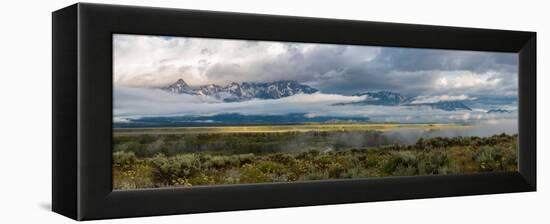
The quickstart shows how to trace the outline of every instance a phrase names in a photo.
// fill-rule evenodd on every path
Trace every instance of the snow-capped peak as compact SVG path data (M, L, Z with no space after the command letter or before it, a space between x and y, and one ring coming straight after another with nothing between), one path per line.
M259 83L245 82L240 83L234 82L224 86L213 84L204 85L193 88L189 87L182 78L173 84L163 88L164 90L175 93L182 94L202 95L211 96L229 102L237 102L255 99L277 99L298 94L309 94L317 92L318 90L309 86L301 84L299 82L292 80L285 80L270 82L257 82Z

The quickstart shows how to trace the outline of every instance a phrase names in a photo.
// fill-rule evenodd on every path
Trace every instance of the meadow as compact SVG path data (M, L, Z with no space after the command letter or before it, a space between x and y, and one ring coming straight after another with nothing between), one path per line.
M426 130L452 128L469 128L464 125L432 124L302 124L296 125L205 127L168 128L147 128L113 129L113 188L118 190L144 188L173 187L186 187L202 185L243 184L353 178L366 178L390 176L435 175L517 170L517 135L500 134L487 137L446 137L420 138L412 144L386 134L390 130L409 128L418 128Z

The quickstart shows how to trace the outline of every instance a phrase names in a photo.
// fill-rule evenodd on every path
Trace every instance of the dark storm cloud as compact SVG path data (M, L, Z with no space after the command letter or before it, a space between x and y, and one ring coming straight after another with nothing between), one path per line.
M250 81L262 82L263 81L294 80L302 82L307 82L331 79L343 71L349 66L352 65L354 60L348 55L344 55L348 47L339 45L329 45L315 46L306 50L303 49L303 44L289 43L283 44L284 53L275 57L256 60L252 63L217 63L213 65L206 71L205 75L211 78L237 82Z
M344 72L338 78L327 80L312 80L313 84L328 92L349 94L363 91L390 90L414 95L427 94L433 94L435 81L439 78L460 78L460 72L474 74L464 82L470 81L469 85L478 84L480 88L471 85L470 91L475 91L465 94L483 94L490 92L498 94L499 89L483 89L483 83L500 83L503 89L517 89L517 58L516 54L484 52L402 48L381 48L380 52L373 60L352 64L342 62L346 66L341 66L340 61L333 65L334 60L322 60L318 63L323 66L329 65L333 67L345 67ZM452 87L461 86L457 84L448 87L448 91L453 91ZM446 75L451 73L455 75Z
M489 71L512 71L516 68L517 62L517 58L514 54L509 54L485 52L446 50L425 49L403 48L383 48L373 63L382 63L387 65L394 70L411 71L434 70L466 70L481 73Z
M372 60L356 63L349 63L337 60L332 57L320 57L316 64L321 68L334 68L338 69L340 76L329 79L319 79L311 80L311 84L327 92L349 94L365 91L388 90L395 91L411 95L427 95L434 94L435 89L434 82L441 78L447 78L456 83L436 93L438 94L451 93L464 94L459 91L466 89L470 90L465 94L499 94L499 89L492 88L488 89L486 84L498 83L502 89L512 93L517 87L517 55L509 54L485 52L443 50L403 48L381 48L380 52ZM310 71L320 71L311 66ZM460 75L471 74L465 78ZM458 82L462 82L466 82L462 86ZM347 48L361 48L353 46ZM452 89L457 86L457 91Z

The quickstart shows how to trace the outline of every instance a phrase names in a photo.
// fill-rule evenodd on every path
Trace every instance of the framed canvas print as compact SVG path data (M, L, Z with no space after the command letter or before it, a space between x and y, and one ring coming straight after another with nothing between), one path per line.
M536 191L536 33L529 32L262 15L79 3L53 12L53 211L78 220L314 205L532 191Z

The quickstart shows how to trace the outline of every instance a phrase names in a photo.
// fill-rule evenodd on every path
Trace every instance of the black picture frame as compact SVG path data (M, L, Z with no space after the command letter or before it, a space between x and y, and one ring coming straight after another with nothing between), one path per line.
M532 191L536 191L536 32L529 32L420 25L250 14L80 3L52 12L53 32L53 118L53 177L52 210L73 219L80 220L221 211L363 202ZM519 59L519 172L499 172L458 175L399 177L283 183L276 183L117 191L112 190L111 164L112 112L112 33L164 35L194 37L202 37L364 45L508 52L517 52Z

